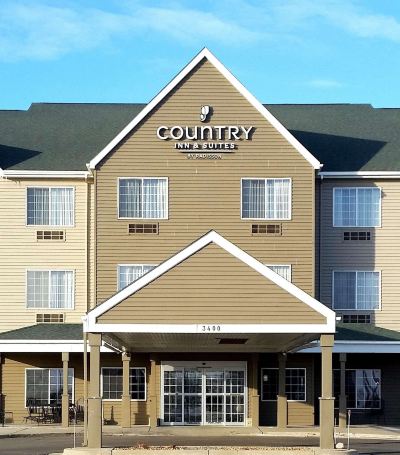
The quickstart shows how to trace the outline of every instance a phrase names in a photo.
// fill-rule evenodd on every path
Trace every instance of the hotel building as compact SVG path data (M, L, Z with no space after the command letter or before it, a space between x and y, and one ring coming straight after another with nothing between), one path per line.
M60 405L60 424L68 426L71 406L87 408L90 422L87 434L89 447L100 447L102 425L170 425L309 426L321 424L321 448L333 448L334 424L343 428L350 413L351 423L400 424L400 401L398 389L400 338L400 141L398 136L400 109L377 109L367 105L263 105L207 50L202 51L148 104L34 104L26 111L0 111L0 253L0 383L1 407L7 423L22 424L34 407Z

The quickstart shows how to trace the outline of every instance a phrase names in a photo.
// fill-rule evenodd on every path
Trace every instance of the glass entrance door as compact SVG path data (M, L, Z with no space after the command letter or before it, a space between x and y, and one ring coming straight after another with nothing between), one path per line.
M194 368L181 367L171 370L164 370L163 379L163 423L171 425L244 425L246 413L246 372L244 368L206 368L202 367Z

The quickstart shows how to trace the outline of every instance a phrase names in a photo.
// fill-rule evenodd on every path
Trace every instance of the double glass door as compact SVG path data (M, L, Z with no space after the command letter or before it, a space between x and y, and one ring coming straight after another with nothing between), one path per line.
M163 424L188 425L211 425L216 424L245 425L246 395L246 369L228 368L219 369L213 368L192 368L182 367L164 371L163 380Z

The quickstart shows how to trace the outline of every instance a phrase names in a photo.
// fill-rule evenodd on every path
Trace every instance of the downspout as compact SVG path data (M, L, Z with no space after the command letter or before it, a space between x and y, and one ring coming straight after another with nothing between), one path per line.
M319 267L318 274L319 278L318 289L318 301L322 302L321 301L321 279L322 275L321 268L322 270L321 263L321 249L322 241L321 243L322 233L322 191L323 179L323 175L320 175L321 181L319 187L319 215L318 224L319 222L318 230L319 234L318 243L318 261Z

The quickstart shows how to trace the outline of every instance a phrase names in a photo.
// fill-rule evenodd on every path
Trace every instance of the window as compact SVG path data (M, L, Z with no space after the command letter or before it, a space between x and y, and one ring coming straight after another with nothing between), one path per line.
M121 367L114 368L102 368L102 381L103 399L110 400L117 400L121 399L123 390L123 371ZM130 368L130 392L132 400L146 400L146 368Z
M260 219L277 220L290 219L291 215L291 180L287 178L280 179L242 179L242 219Z
M306 368L287 368L285 371L286 380L285 389L287 400L296 401L306 401ZM279 387L279 370L276 368L262 368L261 397L262 401L276 401Z
M380 308L380 272L376 271L333 271L333 308L340 310L376 310Z
M45 308L58 309L63 308L68 309L72 309L74 305L74 271L27 271L27 308Z
M347 396L347 407L351 409L377 409L381 408L381 370L377 369L355 369L353 370L346 370L345 375L345 392ZM339 407L340 383L340 370L334 370L334 385L335 407Z
M52 368L50 369L26 369L26 406L41 406L46 405L61 404L61 400L63 391L63 368ZM68 393L70 402L73 403L73 368L68 368Z
M379 227L381 223L381 192L380 188L372 187L365 187L363 188L334 188L333 193L333 207L334 211L333 216L333 222L335 227Z
M146 273L155 268L157 265L141 264L133 264L129 265L118 265L118 290L120 290L127 286L138 279Z
M270 264L266 264L269 268L279 275L286 279L287 281L291 281L291 265L282 265Z
M163 219L167 218L168 205L167 188L167 178L119 178L119 218Z
M69 187L52 187L48 188L38 187L29 187L27 190L27 225L69 226L73 226L74 222L74 189Z

